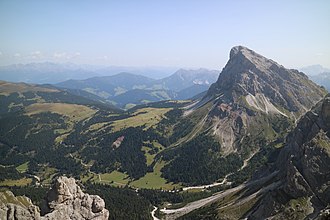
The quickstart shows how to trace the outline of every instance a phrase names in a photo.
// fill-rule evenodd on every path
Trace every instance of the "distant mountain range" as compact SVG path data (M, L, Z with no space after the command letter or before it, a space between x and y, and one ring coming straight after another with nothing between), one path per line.
M120 108L127 108L136 105L165 100L172 100L187 99L193 97L202 92L206 91L209 87L211 83L215 82L219 74L219 71L203 69L191 70L180 69L169 77L157 80L140 75L137 75L129 73L121 73L111 76L107 76L95 77L82 80L70 80L55 84L57 87L69 89L81 90L90 93L110 102Z
M165 100L171 100L188 99L206 91L212 83L216 81L220 71L215 70L201 69L203 68L193 70L189 69L180 69L168 77L169 73L174 72L174 68L152 67L120 67L114 66L104 67L89 65L78 65L70 63L61 64L48 62L41 63L19 64L0 67L0 79L5 81L44 84L53 84L62 89L65 89L71 93L98 101L111 103L121 108L128 108L140 104Z
M321 65L317 64L318 65L313 65L300 68L299 70L303 72L309 76L313 76L318 75L324 72L330 72L330 69L328 68L326 68Z
M163 78L169 75L178 69L173 67L132 67L110 66L79 65L71 63L60 63L44 62L42 63L16 64L4 66L0 66L0 79L5 81L18 82L32 83L41 84L52 84L61 82L66 80L73 79L84 79L93 77L98 76L108 76L116 74L122 72L129 72L135 74L142 75L153 78L158 79Z
M5 66L0 66L0 79L12 82L19 82L43 84L55 84L62 89L66 89L72 93L102 102L109 102L121 108L128 108L135 105L158 101L172 99L170 100L188 99L206 91L212 83L216 81L219 74L217 70L198 69L194 70L180 69L170 76L165 76L175 71L175 68L153 67L131 67L109 66L78 65L71 63L57 63L45 62L41 63L18 64ZM318 84L323 86L330 92L330 69L324 67L320 65L312 65L299 69L310 77L309 78Z
M36 84L55 83L60 82L65 80L74 79L82 79L98 75L98 74L94 72L92 68L83 67L73 64L69 63L65 64L60 64L48 62L43 63L16 64L7 66L0 66L0 75L2 80L13 82L38 83Z
M322 73L321 73L317 75L310 76L311 80L312 80L318 84L324 86L329 92L330 90L330 72L324 72Z
M313 66L309 66L301 68L300 71L301 71L307 74L310 78L312 80L318 84L325 87L329 92L330 90L330 69L324 67L320 65L311 65Z

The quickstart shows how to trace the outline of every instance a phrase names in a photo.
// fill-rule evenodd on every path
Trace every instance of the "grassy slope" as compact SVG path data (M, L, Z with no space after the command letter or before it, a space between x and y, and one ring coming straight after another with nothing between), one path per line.
M137 180L132 182L131 185L136 188L158 189L168 189L166 190L172 189L175 187L176 187L180 186L172 183L169 183L163 178L161 176L162 173L161 170L165 165L165 161L158 161L155 165L152 173L148 173L143 177Z
M171 110L173 108L141 108L143 109L139 109L133 113L133 116L125 119L118 120L113 122L112 127L113 125L113 132L114 132L130 127L134 127L143 126L147 129L156 125L164 118L164 114Z
M28 169L28 166L29 162L26 162L16 167L16 170L21 173L25 173Z
M31 182L32 184L32 179L30 178L25 178L24 176L24 178L16 180L5 180L1 182L0 181L0 186L25 186L30 184Z
M60 114L68 117L70 120L75 122L80 121L89 117L95 114L96 110L94 110L86 106L74 104L60 103L37 103L30 105L25 108L26 112L26 114L30 116L36 114L38 114L44 112L50 112Z

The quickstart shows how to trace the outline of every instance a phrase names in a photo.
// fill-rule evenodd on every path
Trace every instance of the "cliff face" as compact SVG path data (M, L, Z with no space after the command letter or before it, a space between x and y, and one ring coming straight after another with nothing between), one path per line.
M69 178L62 176L55 180L55 182L50 190L47 194L45 201L41 208L41 214L44 216L40 216L39 208L33 205L29 199L25 197L16 197L10 192L0 193L0 198L7 198L0 200L0 215L1 219L5 219L12 220L10 219L37 220L50 220L67 219L98 220L105 220L109 218L109 211L105 207L105 203L103 199L96 195L90 195L82 192L82 191L73 178Z
M273 168L271 168L279 171L277 177L272 181L281 183L277 188L264 194L259 203L248 216L252 219L259 219L272 216L272 219L294 219L315 218L319 215L320 218L327 215L330 202L330 106L330 94L311 110L304 115L299 121L296 127L290 134L287 139L287 143L285 147L281 152Z
M28 198L24 196L19 196L15 197L15 196L12 192L8 191L4 192L0 192L0 219L3 220L40 220L40 213L39 207L36 206L32 204L32 201Z

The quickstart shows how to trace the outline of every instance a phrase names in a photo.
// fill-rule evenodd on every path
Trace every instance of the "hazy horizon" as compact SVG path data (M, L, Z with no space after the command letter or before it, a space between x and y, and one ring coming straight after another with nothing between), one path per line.
M21 63L41 62L68 63L110 66L141 67L205 68L219 70L223 68L228 59L230 49L237 45L243 45L289 68L299 68L315 64L320 64L325 67L330 67L330 45L328 41L330 37L330 16L328 12L330 8L330 1L319 1L305 2L297 1L238 1L234 2L216 1L140 1L136 2L126 1L53 1L32 1L2 0L0 4L0 27L2 31L0 38L0 66Z

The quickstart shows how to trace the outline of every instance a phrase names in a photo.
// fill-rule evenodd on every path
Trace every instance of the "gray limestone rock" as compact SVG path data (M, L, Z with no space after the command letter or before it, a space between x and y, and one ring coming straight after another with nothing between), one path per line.
M96 195L90 195L82 191L75 181L75 179L62 176L55 180L55 182L49 191L44 202L41 213L45 214L41 217L39 207L33 205L30 199L24 196L15 197L13 193L9 191L3 192L0 193L0 220L56 220L60 219L71 220L107 220L109 217L109 212L105 207L105 203L103 199Z
M4 191L6 192L0 192L0 219L3 220L40 220L40 216L39 209L37 206L33 205L31 200L28 198L24 196L19 196L15 197L13 193L9 191Z
M48 210L41 210L44 212L49 212L41 219L49 220L53 220L61 218L68 219L101 220L105 220L109 218L109 213L107 209L105 209L105 203L103 199L96 195L90 195L82 192L82 191L73 178L68 178L63 176L56 179L54 184L50 191L48 192L46 202L48 205Z

